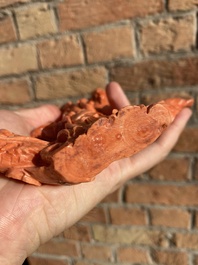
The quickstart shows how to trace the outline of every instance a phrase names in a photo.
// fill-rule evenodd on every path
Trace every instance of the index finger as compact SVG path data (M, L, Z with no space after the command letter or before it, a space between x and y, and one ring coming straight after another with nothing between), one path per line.
M127 97L121 87L117 82L112 82L107 85L106 90L107 96L111 106L114 108L119 110L120 109L125 106L130 105L130 103Z

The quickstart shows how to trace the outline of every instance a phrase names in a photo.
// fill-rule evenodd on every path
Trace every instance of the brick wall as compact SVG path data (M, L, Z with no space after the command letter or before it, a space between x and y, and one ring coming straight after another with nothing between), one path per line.
M97 87L104 87L111 79L121 83L132 103L150 103L171 96L191 96L195 98L194 115L171 154L166 160L138 178L125 184L122 188L109 196L89 214L73 227L39 248L29 259L30 265L82 265L137 264L146 265L150 264L165 265L198 265L198 122L198 81L197 0L68 0L0 0L0 100L1 108L14 109L21 107L30 107L49 102L61 104L69 99L74 100L90 92Z

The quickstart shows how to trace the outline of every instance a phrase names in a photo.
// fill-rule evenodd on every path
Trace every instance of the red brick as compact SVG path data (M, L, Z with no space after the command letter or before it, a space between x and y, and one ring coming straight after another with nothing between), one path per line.
M43 3L35 5L29 6L25 8L21 9L17 9L16 13L16 17L19 30L20 38L24 40L29 38L41 36L48 34L57 32L55 20L53 12L49 9L47 4Z
M95 89L99 87L105 87L107 80L107 72L105 68L101 67L96 67L98 68L93 68L89 69L85 68L81 70L77 70L66 72L57 73L53 73L41 75L36 78L36 95L37 99L47 99L45 100L51 99L67 97L72 96L82 96L93 91Z
M193 9L196 9L198 4L198 0L169 0L168 2L168 6L169 10L173 11L182 10L180 11L185 11Z
M194 15L189 15L191 16L187 16L175 19L171 18L161 20L156 22L154 21L149 21L146 25L145 23L141 26L140 35L140 48L143 54L147 55L150 53L154 54L157 53L161 54L162 52L171 51L176 52L178 51L191 50L191 48L195 46L195 40L196 38L195 34L196 20ZM155 36L155 38L152 37Z
M160 163L149 171L148 173L151 179L162 180L169 180L176 181L187 180L188 178L189 160L185 158L175 159L171 159L169 158Z
M186 184L185 186L177 185L167 185L153 184L135 183L127 186L126 191L126 202L129 203L138 203L172 205L190 205L188 206L198 205L198 199L197 201L198 193L198 186L190 184Z
M161 89L167 87L175 87L192 86L198 84L198 77L197 73L198 63L198 58L187 57L189 58L185 58L176 60L161 60L153 61L155 60L141 62L131 66L122 66L116 67L111 69L110 74L111 79L120 83L125 90L134 91L144 90L151 89Z
M82 48L80 44L79 40L76 36L72 35L70 36L66 36L56 40L47 40L39 43L37 46L39 52L39 56L42 68L46 68L59 67L77 65L83 64L84 59L83 56Z
M62 241L58 241L52 240L40 246L37 251L39 253L48 254L59 255L63 255L68 256L77 257L78 255L77 245L74 243Z
M89 226L77 224L68 229L64 231L63 235L66 239L80 241L85 242L89 242L91 239Z
M105 197L102 201L102 203L114 203L119 202L119 199L121 190L119 189L114 192Z
M0 59L1 57L0 65L0 75L16 74L20 74L29 71L38 69L37 56L35 47L32 45L26 44L25 44L15 47L4 48L4 47L0 49Z
M152 256L155 262L158 263L165 265L188 265L188 258L187 254L182 252L164 251L153 251L153 255Z
M133 36L131 27L129 26L121 26L117 27L116 27L98 31L84 34L84 40L86 48L88 62L90 63L110 61L120 59L122 58L133 57L134 53L132 36Z
M195 234L187 234L177 233L175 236L175 243L177 248L183 248L187 249L198 250L198 234L194 233Z
M82 245L81 247L83 258L91 260L102 261L110 261L112 256L112 252L110 247L106 246L99 246L91 244L92 245L88 244L90 245Z
M159 230L154 230L142 228L133 227L131 226L126 228L121 226L116 226L118 227L113 226L95 225L94 224L92 228L93 230L93 239L101 243L120 244L132 244L138 246L160 246L167 247L168 241L166 235L163 231Z
M105 210L103 208L100 207L92 209L89 213L80 220L80 222L98 223L106 223L106 221Z
M13 79L15 80L7 81L0 81L0 103L5 104L23 104L31 101L32 99L31 91L30 89L28 80L24 79Z
M197 181L198 179L198 159L195 160L195 164L194 177Z
M117 225L146 225L146 214L144 210L142 209L135 208L117 207L112 207L109 209L110 215L111 223Z
M49 258L50 259L45 258L35 257L29 257L28 260L28 264L31 265L68 265L70 264L66 261L62 260L57 260Z
M0 19L0 43L4 43L14 41L17 39L16 36L16 34L13 22L12 21L11 17L7 16Z
M6 7L12 5L20 3L26 3L31 1L29 0L1 0L0 3L0 9L2 7Z
M89 0L85 1L77 0L68 0L58 5L58 13L60 21L60 30L79 29L94 26L116 21L140 16L144 16L161 12L164 10L164 5L162 0L150 0L149 2L146 0L142 0L141 3L137 0L123 0L121 3L120 0L94 0L96 1Z
M185 128L185 129L182 133L177 144L176 145L173 150L177 152L197 152L198 150L198 128L194 127L196 128L190 127L192 128Z
M132 263L143 264L141 263L145 264L149 263L148 255L147 251L139 249L138 249L131 247L120 247L117 251L117 258L119 262L127 262L131 264Z
M191 215L188 211L177 209L152 209L150 210L151 216L151 224L157 226L161 226L179 228L184 228L188 229L189 228Z

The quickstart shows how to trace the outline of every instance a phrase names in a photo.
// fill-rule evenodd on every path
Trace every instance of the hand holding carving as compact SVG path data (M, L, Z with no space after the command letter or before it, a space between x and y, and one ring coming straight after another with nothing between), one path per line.
M192 113L190 109L185 108L179 113L171 124L155 142L134 155L114 162L106 168L96 177L95 181L78 185L63 185L59 186L47 185L42 185L38 188L33 185L27 185L21 181L12 181L4 176L0 180L0 196L1 200L0 209L1 216L0 221L0 235L1 239L0 258L0 263L12 265L21 265L26 257L36 250L40 244L46 242L54 236L57 235L74 224L84 215L106 196L117 189L125 182L149 169L164 158L174 145ZM33 129L57 119L60 115L59 109L54 106L43 106L35 109L21 110L16 112L0 110L0 128L4 128L14 132L15 134L28 135ZM112 106L119 109L129 104L127 99L117 84L111 83L107 90L108 98ZM6 131L2 131L1 139L16 137L11 133ZM37 145L37 150L44 147L36 144L39 139L34 139L32 143ZM26 166L33 165L26 161ZM14 162L16 157L11 161L6 161L10 163ZM152 107L149 115L152 115ZM108 120L108 116L103 118ZM114 116L118 112L114 112ZM10 141L10 146L13 146Z

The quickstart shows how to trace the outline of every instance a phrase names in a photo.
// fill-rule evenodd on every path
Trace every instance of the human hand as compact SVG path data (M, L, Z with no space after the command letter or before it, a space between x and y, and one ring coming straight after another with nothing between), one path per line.
M0 264L21 265L24 259L38 248L39 245L47 241L75 223L89 211L106 196L118 188L129 179L139 175L152 167L166 157L166 156L175 144L179 136L191 115L191 110L183 109L173 122L158 140L134 156L114 162L107 168L100 173L93 182L76 185L66 186L53 186L45 185L37 187L1 177L0 180L0 196L1 200L0 209L0 236L1 240L0 257ZM0 111L0 128L4 128L19 134L28 135L32 129L49 121L55 120L60 114L59 110L54 106L42 106L42 107L30 110L21 110L16 112L4 111ZM107 88L107 93L112 106L118 109L130 103L117 83L111 83Z

